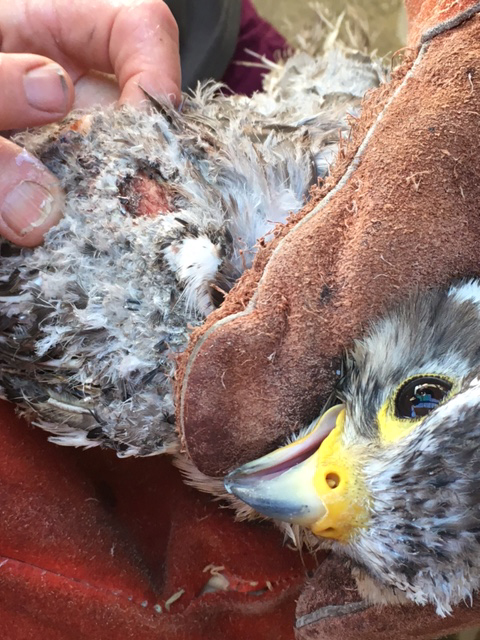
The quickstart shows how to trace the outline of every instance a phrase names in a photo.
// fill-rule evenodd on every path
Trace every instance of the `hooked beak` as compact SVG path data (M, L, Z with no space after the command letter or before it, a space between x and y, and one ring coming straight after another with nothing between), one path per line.
M318 421L310 433L304 437L231 472L224 481L227 491L239 498L263 515L275 519L308 527L316 535L343 540L348 539L353 526L363 523L365 514L362 496L352 471L352 462L340 443L346 411L343 405L336 405L327 411Z

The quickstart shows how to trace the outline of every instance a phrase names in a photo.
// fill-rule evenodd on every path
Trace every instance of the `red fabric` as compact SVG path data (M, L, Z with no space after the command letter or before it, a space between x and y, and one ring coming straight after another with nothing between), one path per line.
M306 574L298 554L283 547L281 534L268 525L236 523L230 510L220 508L217 502L185 486L168 458L118 460L110 451L80 451L59 447L47 442L46 434L14 417L12 406L0 402L0 636L12 640L130 640L216 640L248 638L292 639L295 601ZM223 572L230 580L230 591L200 595L211 574L202 570L209 564L226 567ZM166 611L164 602L181 588L185 593ZM163 613L157 613L153 605L160 605Z
M274 60L276 56L287 50L288 46L286 40L275 30L273 26L259 16L250 0L243 0L242 13L239 37L234 55L231 62L224 75L223 82L235 93L250 95L262 89L262 80L267 70L263 68L246 66L240 63L260 64L260 60L247 52L248 50L265 57L270 60Z

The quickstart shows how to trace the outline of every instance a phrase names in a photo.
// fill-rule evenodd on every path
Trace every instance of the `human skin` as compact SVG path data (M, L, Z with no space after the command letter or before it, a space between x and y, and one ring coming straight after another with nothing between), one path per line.
M155 97L167 96L175 102L179 100L181 82L177 23L163 0L14 0L0 0L0 130L5 132L50 123L61 119L74 107L87 107L94 104L129 103L140 108L145 101L144 89ZM5 137L0 137L0 235L21 246L35 246L41 242L45 232L59 221L62 214L63 196L57 180L39 161Z

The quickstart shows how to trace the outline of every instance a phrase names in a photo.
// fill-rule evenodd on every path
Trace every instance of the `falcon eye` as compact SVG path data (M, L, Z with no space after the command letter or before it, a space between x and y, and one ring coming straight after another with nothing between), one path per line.
M398 391L395 398L395 416L401 419L417 419L426 416L442 402L452 389L452 384L448 379L432 376L415 377L407 381Z

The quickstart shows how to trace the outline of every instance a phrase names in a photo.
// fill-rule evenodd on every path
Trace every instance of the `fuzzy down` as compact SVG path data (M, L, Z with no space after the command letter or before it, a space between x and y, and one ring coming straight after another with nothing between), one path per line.
M218 85L208 84L184 99L181 110L152 101L145 113L127 107L73 114L63 123L21 134L16 140L38 156L58 177L66 193L65 215L60 223L48 233L43 247L22 250L3 241L0 247L0 395L15 402L26 418L53 434L51 439L58 444L88 447L98 445L112 447L121 456L174 452L177 447L172 389L176 354L186 346L190 329L202 322L253 260L257 239L268 238L274 227L303 206L312 185L325 174L336 152L340 132L347 136L346 112L357 110L363 93L382 79L370 59L333 50L320 58L301 53L273 67L265 85L267 90L251 98L223 95Z

